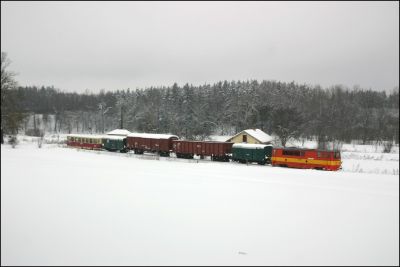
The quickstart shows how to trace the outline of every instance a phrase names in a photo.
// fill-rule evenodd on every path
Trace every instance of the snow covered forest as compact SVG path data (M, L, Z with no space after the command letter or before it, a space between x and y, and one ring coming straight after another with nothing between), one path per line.
M248 128L259 128L270 134L276 135L284 146L288 140L315 139L321 144L328 141L348 142L356 140L364 144L372 142L399 142L399 88L395 88L389 93L356 88L349 89L342 86L333 86L328 88L275 81L226 81L198 86L186 84L180 87L176 82L173 86L153 87L144 89L111 91L103 90L99 93L67 93L52 87L21 87L5 91L8 100L2 106L2 112L9 114L17 113L22 114L21 123L16 126L11 122L3 128L7 135L17 130L28 135L39 135L43 132L62 133L100 133L117 128L125 128L131 131L155 133L172 133L188 139L203 139L212 134L231 135Z

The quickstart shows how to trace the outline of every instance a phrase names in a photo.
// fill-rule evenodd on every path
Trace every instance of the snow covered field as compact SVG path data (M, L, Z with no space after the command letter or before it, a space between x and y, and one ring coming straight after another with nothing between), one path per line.
M399 165L398 149L389 154L343 146L343 170L338 172L293 169L232 163L180 160L114 153L100 153L60 147L55 144L45 144L40 150L36 144L26 141L13 149L8 145L1 145L1 265L399 265Z

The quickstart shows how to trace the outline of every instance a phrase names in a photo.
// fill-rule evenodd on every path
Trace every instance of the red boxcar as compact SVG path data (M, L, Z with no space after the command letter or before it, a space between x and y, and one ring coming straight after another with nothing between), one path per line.
M274 148L272 155L272 166L277 166L299 168L305 168L335 171L341 169L341 157L339 151L326 151L314 149L288 148Z
M172 141L173 145L173 150L178 158L193 158L194 155L199 155L202 159L205 156L211 156L211 159L217 161L229 161L230 155L232 152L232 147L233 143L229 142L224 142L202 141L191 141L175 140Z
M67 136L67 146L82 148L87 149L92 149L97 150L102 149L102 139L105 137L101 135L90 135L74 134L70 134L68 135Z
M172 150L172 141L178 139L178 137L174 135L158 134L133 133L132 133L127 136L127 145L128 149L133 150L135 154L143 154L145 151L148 152L158 153L163 156L168 156Z

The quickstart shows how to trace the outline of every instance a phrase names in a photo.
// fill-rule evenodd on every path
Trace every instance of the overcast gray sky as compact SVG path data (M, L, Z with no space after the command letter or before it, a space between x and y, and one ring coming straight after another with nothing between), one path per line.
M225 80L243 80L248 79L290 81L326 87L336 84L340 84L351 87L355 85L376 90L390 90L399 84L399 2L393 2L13 2L1 1L1 51L7 52L12 62L9 69L18 72L17 79L20 85L53 85L61 90L82 92L86 89L96 92L103 88L107 90L147 87L153 85L171 85L176 82L181 85L187 82L195 85Z

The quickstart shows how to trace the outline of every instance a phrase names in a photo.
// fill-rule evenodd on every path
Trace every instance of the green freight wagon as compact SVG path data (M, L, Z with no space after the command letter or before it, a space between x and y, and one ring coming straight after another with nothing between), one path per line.
M109 151L115 151L126 152L127 150L126 141L126 137L122 136L108 136L103 138L103 148Z
M238 144L234 144L232 147L232 159L233 161L237 161L243 163L247 163L256 162L259 164L263 165L267 163L270 163L272 154L272 145L250 144L244 144L240 143Z

